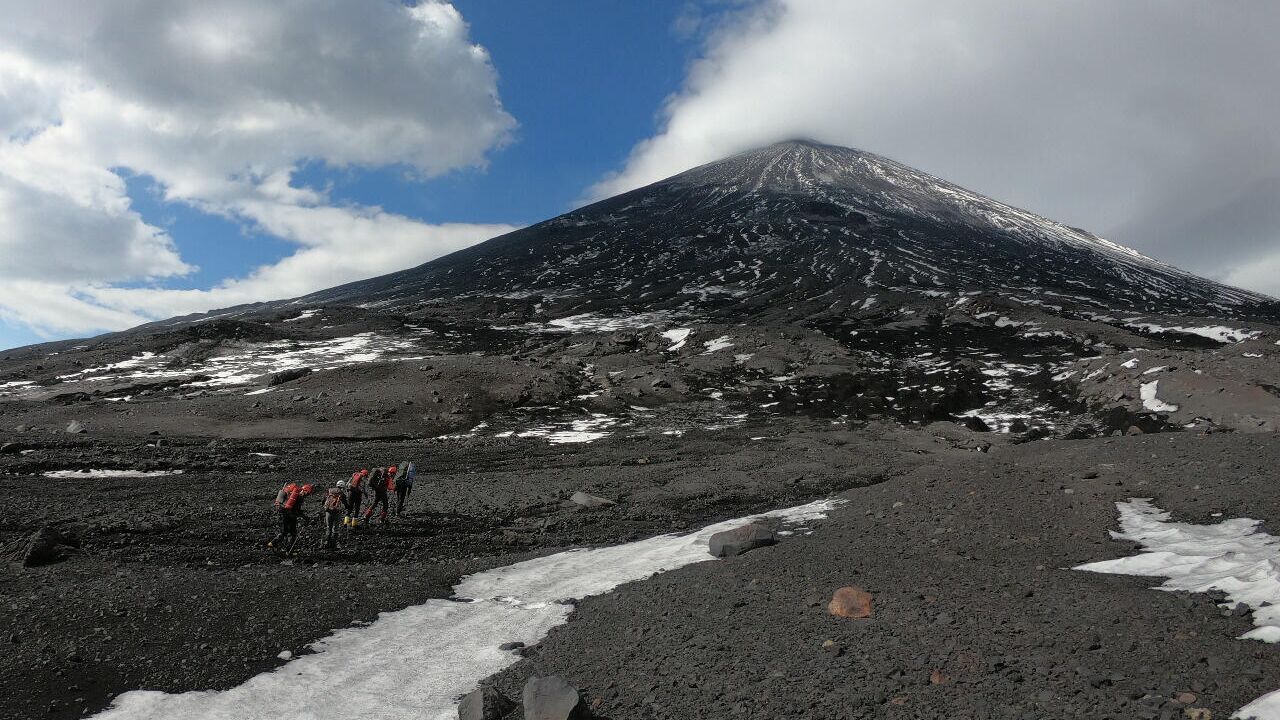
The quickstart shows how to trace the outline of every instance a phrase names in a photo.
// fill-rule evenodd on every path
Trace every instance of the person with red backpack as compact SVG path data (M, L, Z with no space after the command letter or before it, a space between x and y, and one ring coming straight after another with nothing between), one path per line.
M380 520L384 523L388 521L389 505L389 492L394 490L394 478L396 469L394 466L390 468L374 468L369 481L370 488L374 495L374 501L366 511L364 515L366 522L370 520L377 509L381 504Z
M347 515L343 523L353 528L358 526L360 510L364 498L369 471L365 469L360 469L353 474L347 488Z
M331 551L337 550L337 528L340 523L345 521L344 509L349 511L350 507L346 492L348 484L346 481L340 481L333 487L328 489L324 498L325 542L327 548Z
M299 485L295 483L288 483L278 492L275 503L280 519L281 527L280 531L268 544L268 548L279 550L285 553L291 553L297 541L297 522L298 518L308 519L302 507L304 499L314 491L314 486L310 484Z

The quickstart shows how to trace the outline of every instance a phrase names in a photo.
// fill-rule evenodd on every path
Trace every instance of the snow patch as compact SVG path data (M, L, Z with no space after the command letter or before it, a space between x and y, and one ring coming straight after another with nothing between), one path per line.
M1140 396L1144 408L1153 412L1176 412L1179 408L1179 406L1164 402L1157 397L1157 390L1159 381L1152 381L1150 382L1141 384L1140 391Z
M733 347L730 336L722 336L711 340L704 342L705 349L704 355L713 353L717 351Z
M433 600L395 612L384 612L370 625L341 629L309 647L315 652L297 657L273 671L260 674L226 691L197 691L175 694L145 690L123 693L98 718L102 720L221 720L349 719L357 707L359 717L374 720L413 718L456 719L458 697L474 689L478 681L512 664L518 657L497 647L510 640L535 645L554 627L565 622L572 608L561 601L606 593L622 584L695 563L713 560L708 551L709 536L753 520L772 519L795 527L821 520L843 501L823 500L809 504L715 524L687 535L665 535L612 547L566 551L469 576L453 588L457 601ZM332 688L342 688L341 701L335 701Z
M637 329L655 325L668 320L668 314L660 312L651 312L632 315L616 316L600 316L593 313L585 313L552 320L547 323L554 331L575 332L609 332L627 329Z
M686 343L688 338L692 331L688 328L679 328L662 332L661 335L673 343L668 349L668 351L676 351L683 347Z
M68 479L119 478L142 478L178 475L182 474L183 470L160 470L150 471L103 469L91 469L87 470L66 470L48 471L42 474L47 478Z
M1134 322L1130 321L1124 323L1127 327L1152 332L1173 332L1204 337L1224 344L1244 342L1258 337L1262 332L1220 326L1200 326L1196 327L1180 326L1164 326L1147 322Z
M1115 503L1120 515L1120 531L1111 533L1112 538L1139 543L1143 552L1134 556L1080 565L1074 569L1092 572L1167 578L1157 589L1168 591L1203 592L1215 590L1227 593L1227 607L1242 603L1252 608L1255 628L1239 638L1275 642L1280 641L1280 539L1259 531L1261 521L1246 518L1230 519L1208 525L1172 522L1170 514L1157 508L1148 497ZM1235 713L1232 717L1280 720L1280 689L1250 703Z

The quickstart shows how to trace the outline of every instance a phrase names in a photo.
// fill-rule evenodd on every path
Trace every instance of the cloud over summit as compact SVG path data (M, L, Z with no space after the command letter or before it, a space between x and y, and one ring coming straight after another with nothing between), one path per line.
M1280 23L1280 6L1264 2L1206 3L1193 0L1042 2L979 0L940 3L927 0L770 0L749 4L711 37L680 91L667 100L659 132L637 144L622 170L592 188L593 197L609 196L744 149L801 136L883 154L1009 203L1094 231L1191 270L1280 296L1280 277L1247 270L1258 263L1280 264L1280 217L1267 209L1280 206L1280 138L1273 121L1280 113L1280 93L1269 72L1280 65L1280 45L1269 36Z

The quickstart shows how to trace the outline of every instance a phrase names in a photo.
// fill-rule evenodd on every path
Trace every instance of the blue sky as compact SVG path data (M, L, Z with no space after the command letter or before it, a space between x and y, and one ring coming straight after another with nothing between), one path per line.
M335 168L322 161L301 162L291 184L327 189L333 203L372 206L431 223L483 223L530 224L572 209L596 181L622 166L634 144L656 131L663 99L680 88L687 65L699 48L700 34L683 28L676 20L689 18L699 5L683 0L658 0L635 3L566 0L499 3L482 0L459 0L453 3L470 26L470 40L486 48L498 75L497 89L503 105L518 124L508 141L486 153L484 167L463 167L426 180L409 165ZM166 202L159 184L151 177L116 168L127 181L127 197L144 220L167 231L183 260L197 269L179 276L118 282L117 287L204 288L285 258L296 246L242 220L200 210L187 202ZM76 334L42 331L0 316L0 347L13 347Z
M1280 136L1273 130L1280 99L1258 70L1280 66L1280 48L1269 32L1280 22L1280 5L1163 0L1032 3L1015 0L648 0L416 0L132 0L129 4L1 0L0 48L0 347L97 334L156 319L306 293L416 265L512 229L562 213L583 199L621 192L751 147L797 136L874 151L1019 207L1092 231L1200 275L1280 296Z

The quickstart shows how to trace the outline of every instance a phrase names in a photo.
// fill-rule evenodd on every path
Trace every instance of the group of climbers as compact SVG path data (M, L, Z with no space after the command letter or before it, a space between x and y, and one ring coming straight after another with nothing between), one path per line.
M402 514L416 479L416 467L413 462L405 461L397 465L356 470L349 480L342 480L326 491L324 498L324 544L330 550L337 550L338 525L353 529L372 521L374 514L385 524L391 512L390 494L395 493L397 501L393 512L397 515ZM287 554L291 553L297 541L297 525L299 519L310 520L303 509L304 499L315 492L315 485L289 482L276 494L275 507L279 517L280 531L268 544L269 548ZM373 502L361 513L362 507L369 496Z

